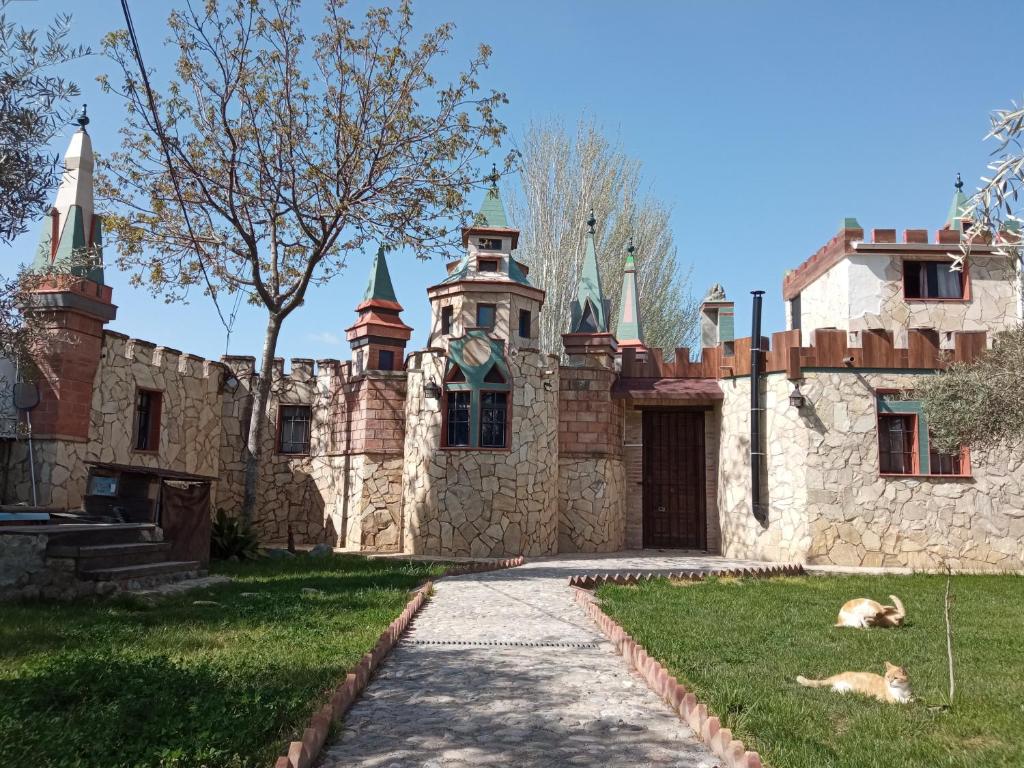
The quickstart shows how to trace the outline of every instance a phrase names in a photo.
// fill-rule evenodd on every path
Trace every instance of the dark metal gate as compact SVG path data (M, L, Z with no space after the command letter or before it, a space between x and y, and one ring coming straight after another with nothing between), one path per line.
M649 409L643 411L643 546L653 548L706 548L706 519L704 413L700 411L666 410Z

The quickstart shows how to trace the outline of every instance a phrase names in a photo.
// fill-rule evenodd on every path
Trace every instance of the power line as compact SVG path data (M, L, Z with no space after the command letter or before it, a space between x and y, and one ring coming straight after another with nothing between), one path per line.
M171 156L169 145L155 101L141 53L127 0L120 0L133 53L144 85L155 128L171 179L177 201L181 209L191 242L198 242L191 222ZM201 254L198 261L205 282L219 318L226 331L229 342L237 310L238 302L231 316L230 323L226 321L217 300L216 291L210 279Z

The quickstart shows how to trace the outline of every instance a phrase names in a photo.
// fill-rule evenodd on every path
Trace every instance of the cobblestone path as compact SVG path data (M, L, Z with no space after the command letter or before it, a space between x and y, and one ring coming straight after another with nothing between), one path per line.
M689 569L700 570L752 563L708 557L639 555L544 558L516 569L450 578L438 582L436 593L347 715L339 738L327 748L320 766L338 768L353 766L391 768L468 768L472 766L512 766L530 768L566 766L711 768L719 762L630 670L573 600L566 581L571 574L628 570L659 571Z

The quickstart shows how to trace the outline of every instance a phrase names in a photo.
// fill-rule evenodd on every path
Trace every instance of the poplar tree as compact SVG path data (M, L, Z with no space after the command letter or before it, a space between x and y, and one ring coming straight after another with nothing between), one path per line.
M448 22L419 35L414 34L411 2L368 10L359 25L345 17L344 0L325 0L322 23L312 28L300 18L300 0L208 0L200 7L170 13L168 45L177 53L175 71L162 93L150 88L139 70L132 35L123 30L105 37L104 50L120 68L120 84L104 79L103 85L122 94L125 101L121 149L110 157L100 183L100 195L114 211L105 221L116 239L118 266L131 271L133 281L172 302L197 287L215 299L239 292L265 312L265 330L245 453L243 520L251 522L275 354L282 325L302 304L310 286L324 284L342 270L349 255L384 243L422 257L444 253L457 243L459 221L469 218L466 195L483 181L477 171L481 158L498 145L506 129L495 114L505 94L483 89L477 79L486 67L491 49L482 44L453 81L439 85L434 72L453 37L454 27Z
M549 353L561 353L561 335L568 330L571 303L579 280L589 213L593 209L596 219L596 247L604 292L611 302L614 313L620 299L622 271L630 238L635 240L638 288L646 344L671 351L694 340L698 308L690 292L690 272L681 267L670 224L670 210L663 203L642 193L645 185L640 162L626 153L620 144L611 141L593 120L581 120L572 131L557 121L531 124L522 142L520 164L521 189L511 188L506 195L513 224L521 229L519 255L530 267L530 280L546 291L545 308L541 316L540 339L542 348Z

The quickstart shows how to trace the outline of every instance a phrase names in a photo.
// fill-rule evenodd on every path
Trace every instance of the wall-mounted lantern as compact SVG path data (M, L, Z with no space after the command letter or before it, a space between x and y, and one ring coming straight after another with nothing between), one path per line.
M806 399L800 389L798 384L794 384L794 388L792 392L789 396L789 402L792 407L798 409L802 409L806 403Z
M441 397L441 389L432 376L431 376L428 381L423 384L423 393L425 398L437 400Z

